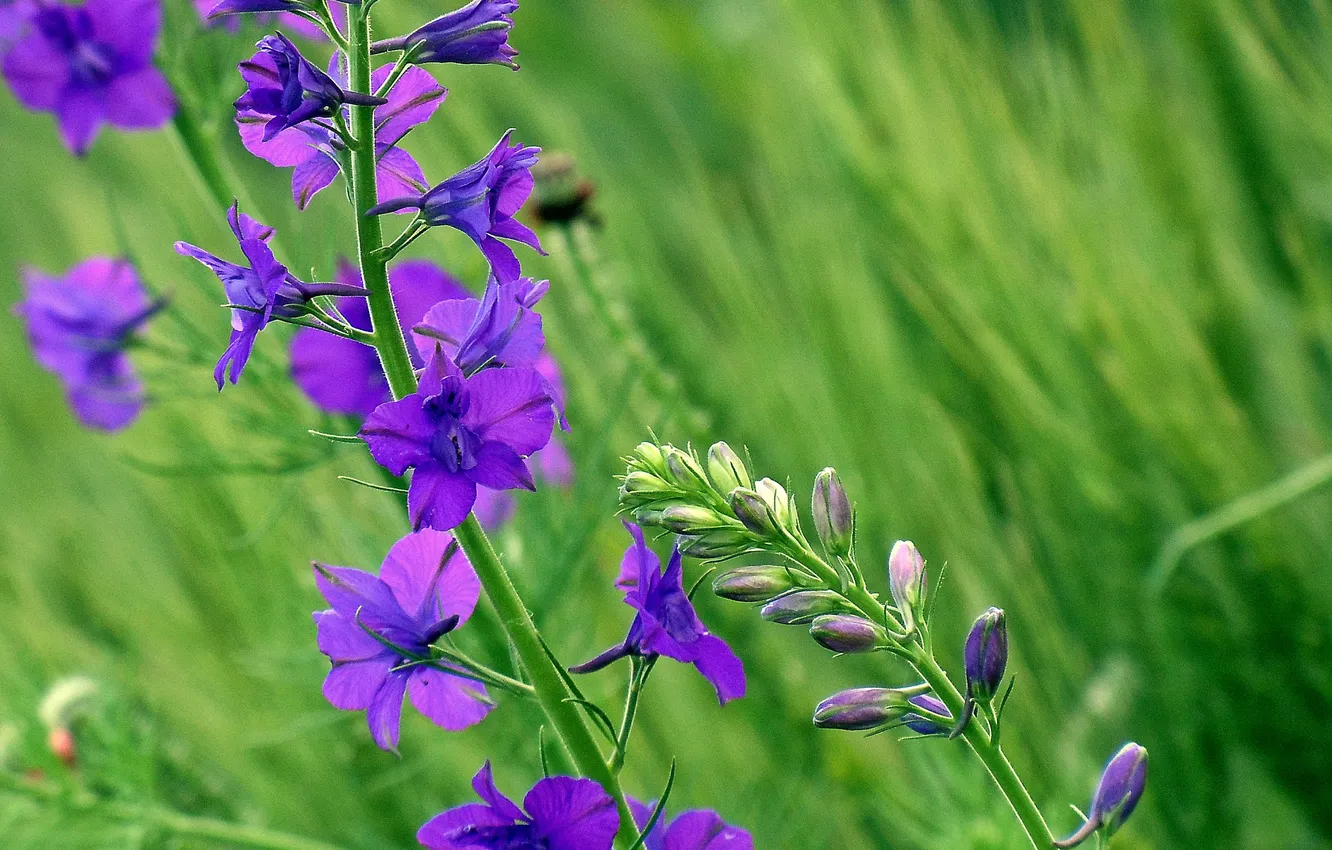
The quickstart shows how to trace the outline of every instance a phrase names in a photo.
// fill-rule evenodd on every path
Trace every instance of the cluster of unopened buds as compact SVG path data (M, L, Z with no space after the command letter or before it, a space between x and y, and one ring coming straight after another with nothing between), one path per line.
M1146 787L1147 751L1129 742L1108 763L1082 826L1066 839L1057 841L1000 747L1001 719L1014 682L1005 679L1010 645L1004 611L993 607L978 616L962 645L964 688L958 689L935 658L931 622L937 587L930 587L925 560L912 541L896 541L887 561L887 600L871 591L856 557L856 515L837 471L827 467L815 477L810 509L820 554L804 532L795 500L783 485L770 478L753 479L747 462L724 442L715 443L704 456L672 445L645 441L631 454L621 488L621 511L641 524L676 534L679 552L716 565L745 555L768 563L722 568L711 584L717 597L758 605L761 618L777 624L805 626L816 643L837 654L888 652L905 660L920 675L920 682L894 687L856 687L834 694L816 706L812 723L818 728L881 733L902 728L923 737L964 738L990 770L1036 847L1073 847L1094 835L1107 840L1129 817Z

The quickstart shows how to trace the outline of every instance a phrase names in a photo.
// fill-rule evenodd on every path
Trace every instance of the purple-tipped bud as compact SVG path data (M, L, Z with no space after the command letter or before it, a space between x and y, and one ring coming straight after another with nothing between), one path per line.
M832 591L820 590L806 590L787 594L772 600L762 608L760 614L765 619L782 625L797 625L810 623L815 617L825 614L844 613L848 608L842 596Z
M857 653L871 651L886 644L888 639L887 633L882 627L863 617L843 614L820 615L811 622L810 632L815 641L829 650L841 653Z
M797 588L796 577L792 570L782 566L748 566L731 569L717 576L713 583L714 593L719 597L733 601L753 603L765 602Z
M510 14L518 8L518 0L474 0L470 4L431 21L408 35L375 43L371 52L407 51L415 64L433 63L500 64L517 70L513 58L518 52L508 44L509 33L514 24Z
M767 537L776 533L776 524L773 514L765 500L755 491L743 488L736 488L730 492L728 501L737 519L748 529L760 537Z
M678 486L694 490L711 488L698 462L690 453L669 445L663 448L666 467Z
M905 725L914 732L921 735L948 735L952 727L952 722L946 724L921 714L909 713L902 718ZM941 701L931 694L921 694L908 699L912 705L945 719L951 721L952 715Z
M1148 756L1147 750L1136 743L1128 743L1113 756L1104 770L1092 801L1088 819L1080 829L1067 839L1055 842L1055 847L1066 848L1074 847L1098 831L1103 831L1105 838L1109 838L1127 821L1145 790Z
M678 534L695 535L707 532L711 530L726 527L727 519L704 507L680 504L665 508L662 512L661 525L669 530Z
M906 629L910 633L923 620L927 578L924 560L915 545L909 541L896 541L890 555L888 569L891 594L902 615Z
M911 708L905 693L899 690L873 687L845 690L827 698L817 706L813 716L813 724L819 728L853 731L863 731L881 728L902 718Z
M1005 672L1008 653L1008 643L1004 613L1001 609L992 607L976 620L965 642L964 657L968 695L980 702L989 702L997 693Z
M751 488L752 482L745 464L726 442L717 442L708 451L708 472L715 488L720 494L729 494L737 488Z
M852 508L839 476L830 466L818 474L815 481L812 502L812 513L818 536L830 555L843 558L849 555L853 547L855 526Z

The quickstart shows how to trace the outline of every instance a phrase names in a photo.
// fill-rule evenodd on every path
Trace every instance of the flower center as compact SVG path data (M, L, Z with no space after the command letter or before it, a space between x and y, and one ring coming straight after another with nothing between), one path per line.
M86 87L99 86L107 83L114 77L114 51L105 45L89 41L79 41L74 46L70 56L70 65L73 78L76 83Z
M455 473L472 469L477 465L476 454L480 449L482 441L462 421L470 406L470 400L463 380L455 375L444 380L440 393L427 399L424 406L426 413L436 421L436 430L431 443L431 455L450 472Z

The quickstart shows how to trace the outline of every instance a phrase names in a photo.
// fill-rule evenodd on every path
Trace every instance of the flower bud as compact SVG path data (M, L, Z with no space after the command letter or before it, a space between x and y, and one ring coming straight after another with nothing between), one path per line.
M719 493L728 494L737 488L750 488L752 483L749 473L742 460L725 442L717 442L708 451L708 472L714 486Z
M702 469L692 454L670 445L664 447L665 464L670 476L676 485L686 489L710 489L710 485Z
M813 724L819 728L859 731L877 729L900 719L911 708L906 696L901 690L869 687L852 689L840 692L826 699L817 706L813 716Z
M696 535L683 536L679 538L678 544L682 553L691 557L705 560L730 558L747 552L751 549L752 536L741 528L721 528L704 531Z
M653 472L662 477L666 476L667 470L664 455L661 448L653 443L644 441L635 448L634 456L629 459L631 465Z
M775 519L765 500L755 491L742 488L737 488L729 494L728 501L738 520L748 529L760 537L768 537L776 533Z
M841 653L855 653L871 651L885 644L888 638L886 631L880 626L867 619L858 616L842 614L817 616L811 623L810 633L816 642L830 650Z
M830 555L837 557L846 557L852 550L855 526L852 508L839 476L830 466L818 474L815 481L812 502L812 512L817 534Z
M763 478L756 482L754 489L768 507L777 526L784 528L790 528L792 523L792 514L789 496L783 486L768 478Z
M839 593L823 590L803 590L787 594L772 600L761 609L761 617L775 623L786 625L810 623L815 617L824 614L842 613L847 607Z
M890 555L888 568L890 589L894 600L901 613L908 633L914 631L918 623L923 620L927 577L924 561L913 542L899 540L894 545Z
M1055 847L1066 848L1073 847L1100 830L1104 830L1104 837L1108 839L1125 823L1135 808L1145 789L1148 755L1147 750L1136 743L1128 743L1113 756L1104 770L1092 800L1088 819L1080 829L1067 839L1055 842Z
M797 586L791 570L781 566L748 566L731 569L717 576L713 583L714 593L721 598L741 602L765 602L784 593L794 590Z
M677 504L669 506L662 511L661 525L678 534L699 534L725 525L727 520L709 509L694 505Z
M983 703L991 701L997 693L1005 672L1008 653L1008 643L1004 613L1001 609L992 607L976 620L965 642L964 657L968 695Z
M667 492L672 489L668 483L661 478L649 472L639 470L635 470L627 474L622 484L623 493L630 494L645 493L649 494Z
M916 713L908 713L902 718L905 725L913 731L921 735L947 735L951 730L951 725L945 725ZM909 699L910 703L916 707L951 720L951 714L942 702L931 694L920 694Z

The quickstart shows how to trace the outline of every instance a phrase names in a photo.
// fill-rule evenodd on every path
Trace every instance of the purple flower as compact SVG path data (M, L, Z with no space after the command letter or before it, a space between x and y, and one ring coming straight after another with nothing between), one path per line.
M314 40L321 40L325 38L323 30L310 20L293 14L269 12L256 15L256 22L261 26L281 26L285 31ZM200 16L211 23L210 14L214 8L218 6L218 0L193 0L194 5ZM335 21L345 22L347 16L343 6L335 6L330 9ZM240 20L231 16L225 23L226 28L233 33L239 30Z
M234 203L228 214L228 220L249 266L240 266L221 259L189 243L177 242L174 247L178 253L195 258L212 270L222 283L229 303L237 306L232 309L232 332L229 344L214 370L215 380L220 391L228 372L232 385L237 383L251 352L256 337L273 318L292 319L305 314L308 301L317 295L364 296L369 292L359 287L343 284L307 284L296 279L276 259L267 243L275 231L240 212Z
M30 109L54 112L67 147L81 157L89 148L104 122L128 130L158 128L170 120L175 110L175 99L165 78L151 63L161 22L161 9L158 0L90 0L81 7L41 4L31 16L28 34L14 45L4 57L3 72L19 101Z
M540 149L510 143L511 129L501 139L487 156L419 196L401 198L383 203L371 209L367 214L375 215L407 209L419 209L424 222L431 226L449 226L460 230L476 243L488 260L497 279L503 284L518 280L521 270L516 255L501 239L516 240L542 252L537 235L514 218L531 193L533 186L531 171Z
M663 814L644 841L645 850L753 850L753 838L746 830L726 824L717 813L709 810L691 810L680 813L668 826ZM634 819L640 830L646 827L655 806L631 799L629 803Z
M438 348L421 374L418 391L398 401L379 406L359 431L374 458L396 476L414 468L408 496L409 516L414 528L429 527L447 531L462 522L474 506L478 484L491 489L536 489L525 458L548 444L554 424L553 401L539 373L529 368L488 369L467 378Z
M817 706L813 716L813 724L818 728L854 731L878 730L903 719L911 704L906 693L902 690L874 687L862 687L841 691L824 700Z
M319 409L329 413L366 417L377 407L392 400L377 354L372 347L311 328L300 328L293 337L290 352L292 376L297 385ZM430 306L441 300L467 298L468 292L460 283L427 260L410 260L396 264L389 274L390 289L400 317L408 326L422 318ZM372 329L368 307L364 298L342 298L337 305L343 317L354 327L368 331ZM360 286L360 271L343 262L337 276L340 281ZM425 363L409 334L407 344L414 367L421 368Z
M372 52L406 51L415 64L433 63L500 64L518 70L513 58L518 52L508 44L508 36L514 24L510 14L518 8L518 0L474 0L466 6L435 19L407 35L374 43Z
M239 70L249 89L235 101L235 109L268 117L261 141L270 141L281 131L320 118L332 118L347 103L370 106L383 105L385 99L345 90L329 76L303 57L296 46L281 33L265 36L258 43L258 51L250 60L240 63Z
M429 850L610 850L619 826L619 817L613 801L595 781L561 776L539 780L525 796L522 809L497 790L488 760L473 779L473 788L484 802L459 806L435 816L418 830L417 841Z
M902 717L903 724L919 735L931 736L936 735L946 735L950 733L952 727L942 725L938 722L916 713L908 713ZM908 702L917 707L942 717L951 719L951 714L943 703L931 694L922 694L908 698Z
M77 418L87 426L110 431L126 427L136 418L144 403L144 390L125 351L135 334L164 303L150 301L132 267L125 261L94 257L75 266L63 277L50 277L32 268L24 271L26 298L14 310L24 320L37 362L60 378Z
M1054 842L1056 847L1065 848L1074 847L1098 831L1103 830L1105 838L1110 838L1125 823L1136 807L1145 789L1148 757L1147 750L1136 743L1128 743L1113 756L1105 768L1093 798L1088 818L1081 828L1066 839Z
M0 56L6 52L25 35L29 27L31 18L36 7L32 0L0 0Z
M646 545L641 528L626 522L625 527L635 539L625 554L616 586L625 590L625 602L638 611L625 640L585 664L570 669L576 673L595 672L622 658L633 656L650 658L664 656L692 665L713 685L722 704L745 695L746 683L742 662L724 641L709 633L699 618L683 586L682 558L678 546L673 551L665 573L661 573L660 560Z
M541 316L533 309L549 289L549 282L523 278L513 283L501 284L492 276L481 300L472 298L444 301L434 305L412 330L418 346L439 345L467 376L490 366L535 367L545 343Z
M1000 609L991 607L976 620L966 640L964 650L964 660L968 696L983 703L991 701L1000 687L1006 668L1008 653L1008 642L1004 612Z
M429 119L447 95L447 89L439 85L429 73L412 67L406 71L387 97L387 102L376 108L377 185L379 198L386 201L407 196L418 196L427 186L423 172L414 159L397 145L410 130ZM278 167L294 167L292 182L293 198L299 209L305 209L314 196L332 183L339 173L343 141L329 130L309 122L285 129L270 137L266 131L271 118L252 109L237 110L236 120L243 143L251 153ZM377 69L371 77L376 89L387 80L393 69L387 66ZM330 73L338 73L339 56L335 54L330 64Z
M479 596L480 584L470 564L450 535L427 530L408 535L391 547L378 576L360 570L315 564L316 584L332 609L314 613L320 651L333 663L322 690L331 704L342 710L366 710L368 724L376 745L390 751L398 745L403 696L408 693L415 708L437 725L455 732L479 723L492 708L483 684L450 672L447 662L422 663L431 657L430 645L471 617Z

